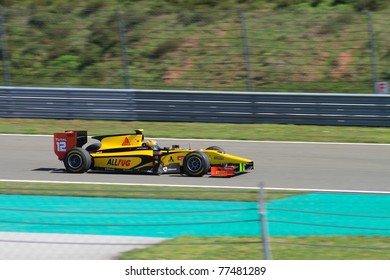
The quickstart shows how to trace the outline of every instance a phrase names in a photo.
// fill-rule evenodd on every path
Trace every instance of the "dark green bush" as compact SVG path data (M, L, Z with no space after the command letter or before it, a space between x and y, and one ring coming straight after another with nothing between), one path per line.
M179 46L181 42L181 40L179 39L171 39L163 42L154 49L148 56L150 58L157 59L163 56L168 53L175 51Z
M275 1L276 3L276 8L287 8L292 6L298 4L306 2L307 1L299 0L279 0Z
M371 11L378 11L388 6L389 4L388 0L355 0L357 1L353 1L353 6L356 11L366 11L364 10Z

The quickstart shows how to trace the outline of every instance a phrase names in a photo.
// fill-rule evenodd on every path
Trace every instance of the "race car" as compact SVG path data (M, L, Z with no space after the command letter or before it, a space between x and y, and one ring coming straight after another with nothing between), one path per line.
M66 171L72 173L83 173L89 170L99 170L113 172L129 173L162 174L184 174L194 177L200 177L208 173L212 176L223 177L229 177L246 172L254 168L254 164L252 160L228 154L221 148L217 146L212 146L202 150L183 149L176 145L172 145L172 147L159 147L155 141L151 140L145 141L142 129L137 129L135 133L97 136L92 137L93 143L87 144L88 140L87 131L77 131L71 130L59 133L54 133L54 151L59 160L63 161Z

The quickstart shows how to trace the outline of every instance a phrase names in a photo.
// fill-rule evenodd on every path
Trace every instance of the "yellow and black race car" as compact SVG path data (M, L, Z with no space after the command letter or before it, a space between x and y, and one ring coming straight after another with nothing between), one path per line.
M151 174L185 174L198 177L202 176L208 173L212 176L222 176L227 177L246 172L248 170L253 169L254 165L252 160L228 154L223 151L220 147L214 146L199 150L181 149L177 144L176 146L160 148L154 140L145 141L142 128L131 134L127 134L96 136L91 138L96 140L93 144L86 145L88 141L87 131L66 131L62 133L54 133L54 150L59 159L62 160L67 171L73 173L82 173L90 170L100 170L114 172L142 173Z

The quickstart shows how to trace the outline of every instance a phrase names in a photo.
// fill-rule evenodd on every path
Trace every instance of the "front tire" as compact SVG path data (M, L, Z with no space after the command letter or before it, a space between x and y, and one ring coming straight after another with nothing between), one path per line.
M92 162L91 156L90 156L89 152L84 149L78 147L70 150L69 150L65 156L64 160L64 164L67 171L71 173L83 173L90 169Z
M189 176L196 177L200 177L207 173L210 168L210 161L206 154L202 152L198 151L195 151L190 153L186 155L183 161L183 168L185 173Z

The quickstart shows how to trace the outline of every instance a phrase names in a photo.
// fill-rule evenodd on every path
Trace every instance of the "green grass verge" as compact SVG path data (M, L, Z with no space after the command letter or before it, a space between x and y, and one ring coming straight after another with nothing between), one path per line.
M202 188L180 187L158 186L153 186L113 185L104 185L86 184L80 185L76 184L56 183L46 183L4 182L0 182L0 194L44 195L57 196L70 196L93 197L128 198L161 199L205 200L222 201L236 201L257 202L259 198L259 191L256 189L232 189ZM305 192L297 191L274 191L267 193L266 200L278 199L290 196L303 194Z
M312 236L310 237L274 237L270 239L270 245L273 259L278 260L386 260L390 259L390 251L388 246L390 237L342 236L334 236L330 237L318 236ZM263 248L259 237L199 237L185 236L169 240L145 249L136 249L122 254L117 258L125 260L237 260L254 260L263 259Z
M72 129L77 130L87 130L90 135L100 135L122 133L132 133L134 129L143 128L146 137L151 138L155 137L170 138L218 139L239 140L282 141L336 142L357 143L390 143L390 128L376 127L354 127L332 126L287 125L257 124L238 124L167 122L112 121L80 120L25 119L13 118L0 118L0 133L4 133L15 134L19 133L28 134L50 134Z

